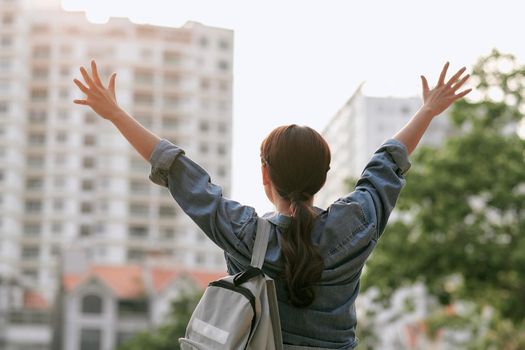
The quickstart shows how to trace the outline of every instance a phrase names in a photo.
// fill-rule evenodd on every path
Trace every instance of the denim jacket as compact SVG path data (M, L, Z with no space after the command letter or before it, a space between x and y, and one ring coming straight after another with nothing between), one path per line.
M280 277L283 267L281 256L281 238L290 222L290 217L277 213L269 213L263 216L273 224L263 270L266 274L275 279L283 334L284 344L333 349L352 349L357 345L355 300L358 294L360 277L365 261L370 255L383 231L401 190L405 183L404 175L410 166L406 147L396 139L386 141L375 153L366 166L353 192L337 200L326 209L314 208L318 215L314 223L311 239L319 248L324 261L324 270L316 290L316 300L306 308L298 308L289 303L283 281ZM249 266L256 230L257 214L254 208L223 197L221 187L212 183L210 177L206 171L187 157L182 149L163 139L155 148L150 159L152 168L150 178L154 183L167 187L184 212L225 252L228 273L235 274Z

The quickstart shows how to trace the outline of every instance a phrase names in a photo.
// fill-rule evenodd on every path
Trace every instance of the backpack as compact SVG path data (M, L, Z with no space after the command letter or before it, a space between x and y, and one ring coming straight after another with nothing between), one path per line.
M228 276L210 283L192 315L187 327L185 337L178 339L182 350L210 350L214 349L235 350L283 350L280 320L274 281L263 273L262 267L266 253L271 225L266 219L258 218L254 247L250 266L244 271L233 276Z

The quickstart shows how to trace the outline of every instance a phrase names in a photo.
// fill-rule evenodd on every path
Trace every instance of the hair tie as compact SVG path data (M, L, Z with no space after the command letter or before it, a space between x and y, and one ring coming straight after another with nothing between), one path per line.
M309 193L300 191L293 191L295 192L291 192L288 196L291 202L303 202L308 200L312 197L311 196Z

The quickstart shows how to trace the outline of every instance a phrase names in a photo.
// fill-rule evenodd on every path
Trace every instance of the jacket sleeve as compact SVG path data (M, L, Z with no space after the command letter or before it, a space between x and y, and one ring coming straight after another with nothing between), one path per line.
M379 147L366 166L357 183L353 194L355 198L362 206L369 219L376 224L376 234L375 239L378 239L384 230L390 215L395 205L401 191L405 184L405 180L404 176L409 169L411 165L409 161L407 149L404 144L394 139L389 139Z
M254 208L242 205L235 201L223 197L221 187L212 183L209 174L201 167L184 155L184 151L164 138L155 148L150 158L151 168L150 180L157 184L168 188L172 196L186 214L202 229L204 233L226 252L236 256L252 256L246 242L252 238L243 239L242 235L246 225L252 226L257 216Z

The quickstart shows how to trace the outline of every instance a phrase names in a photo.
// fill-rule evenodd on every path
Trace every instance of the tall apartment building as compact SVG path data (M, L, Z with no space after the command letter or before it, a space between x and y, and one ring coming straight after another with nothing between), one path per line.
M93 263L122 264L140 260L149 250L164 252L186 266L213 269L224 269L223 255L181 211L168 192L148 180L149 163L140 158L127 142L109 122L98 117L87 108L73 104L72 99L83 97L71 80L80 76L78 67L96 58L105 80L113 71L117 72L117 97L121 105L147 127L163 137L181 146L189 156L208 170L214 182L222 186L226 197L230 192L231 172L233 31L190 22L179 28L139 25L122 18L113 18L104 24L89 23L82 12L66 12L58 8L36 10L21 0L0 0L0 274L21 274L41 288L50 301L57 284L57 264L61 250L73 245L85 248Z
M377 148L386 140L392 137L397 131L401 129L420 107L422 103L420 98L369 97L364 95L360 86L351 97L329 122L322 133L329 145L332 153L331 168L328 174L325 186L315 197L316 205L325 208L339 198L350 192L351 188L348 180L358 178L369 160ZM450 125L445 112L434 120L422 139L421 144L439 145L450 132Z

